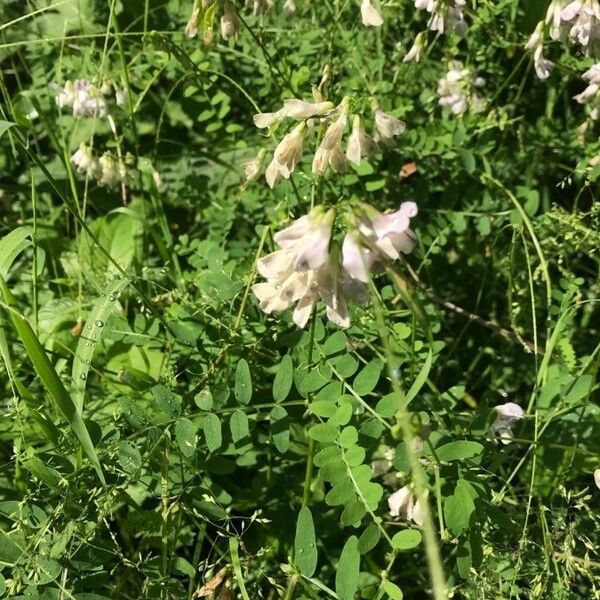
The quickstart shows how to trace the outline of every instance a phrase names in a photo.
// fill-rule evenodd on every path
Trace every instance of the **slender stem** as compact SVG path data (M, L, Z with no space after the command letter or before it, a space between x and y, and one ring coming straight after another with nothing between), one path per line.
M398 381L396 359L390 345L387 329L385 323L382 303L371 279L371 294L381 341L385 351L387 368L393 391L398 396L399 404L402 408L397 413L396 417L401 429L404 441L408 451L408 457L417 498L422 508L424 521L423 526L425 549L433 592L434 600L446 600L447 596L445 580L440 551L432 516L427 497L426 480L424 471L414 450L414 436L410 419L410 413L405 409L404 394Z

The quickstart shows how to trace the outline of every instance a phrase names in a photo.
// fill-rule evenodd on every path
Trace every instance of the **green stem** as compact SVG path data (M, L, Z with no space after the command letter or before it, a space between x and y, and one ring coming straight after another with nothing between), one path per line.
M371 280L371 294L380 336L385 353L388 372L394 394L398 397L399 405L403 407L397 413L396 417L402 431L403 439L406 444L416 495L422 507L424 521L423 530L425 549L433 592L434 600L446 600L447 596L445 580L440 551L432 516L427 496L425 473L414 450L414 436L410 419L410 413L405 409L404 394L400 387L397 374L397 362L392 351L385 322L382 305L374 285Z

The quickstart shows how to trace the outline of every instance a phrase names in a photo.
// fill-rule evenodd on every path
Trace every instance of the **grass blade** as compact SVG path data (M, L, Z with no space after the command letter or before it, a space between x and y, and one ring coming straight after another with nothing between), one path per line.
M64 385L46 354L44 349L27 320L15 310L10 310L10 316L36 372L49 395L59 410L67 420L70 426L81 445L82 449L94 467L102 484L106 485L102 469L98 460L93 443L83 420ZM3 277L0 275L0 288L9 307L16 307L16 302Z
M72 367L72 400L78 412L82 413L86 383L92 359L98 342L102 335L104 325L115 305L115 301L129 283L129 279L120 279L111 284L103 297L98 300L89 314L86 325L79 340Z

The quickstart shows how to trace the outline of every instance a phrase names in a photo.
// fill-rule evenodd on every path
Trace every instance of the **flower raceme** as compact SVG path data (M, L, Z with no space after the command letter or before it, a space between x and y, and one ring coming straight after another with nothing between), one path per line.
M464 67L460 61L451 61L448 72L439 80L438 85L439 105L444 106L448 106L454 115L462 115L470 109L474 112L482 110L485 101L475 92L475 88L481 88L485 83L481 77L475 77L471 70Z
M366 132L361 115L350 115L350 98L344 98L337 107L331 102L322 100L311 102L295 98L285 100L282 108L274 112L256 114L253 118L255 125L262 130L277 125L286 119L301 121L294 129L282 138L275 150L273 159L266 169L265 178L269 186L273 188L281 178L288 179L301 158L305 139L314 132L316 123L322 126L322 137L316 149L312 164L312 174L322 175L330 168L337 172L345 172L348 161L359 165L363 158L372 155L377 149L377 141L390 146L394 137L402 133L405 129L404 123L380 109L375 100L371 101L376 134L372 136ZM352 122L351 132L344 152L343 141L349 122ZM247 181L256 179L254 170L249 170L252 178L247 175Z
M595 120L599 118L600 114L600 63L596 63L582 75L582 78L588 82L588 85L583 92L582 92L573 97L578 103L590 105L590 117Z
M67 80L62 88L54 84L56 92L55 100L58 108L68 107L72 107L72 113L74 117L106 117L108 113L108 106L105 97L110 94L112 88L114 87L117 104L120 104L119 100L123 95L123 91L116 87L106 83L98 87L88 80L84 79L80 79L73 81Z
M535 70L538 77L543 80L549 76L553 64L543 57L543 46L545 33L549 33L551 40L558 41L568 38L573 43L579 45L587 56L597 56L600 49L600 0L552 0L548 6L544 20L540 21L526 43L525 48L533 52Z
M332 240L332 229L336 211L318 206L283 230L275 234L274 239L279 249L261 258L257 263L257 271L267 281L253 285L252 289L259 302L260 309L269 314L282 312L294 305L293 320L301 329L305 326L315 306L320 299L325 305L327 318L340 327L349 327L348 300L364 305L368 299L368 284L371 272L387 260L396 260L400 254L411 252L416 243L416 235L409 229L410 219L418 213L414 202L404 202L398 211L388 214L383 214L367 204L362 204L354 219L358 226L346 233L342 248L341 257L336 242Z

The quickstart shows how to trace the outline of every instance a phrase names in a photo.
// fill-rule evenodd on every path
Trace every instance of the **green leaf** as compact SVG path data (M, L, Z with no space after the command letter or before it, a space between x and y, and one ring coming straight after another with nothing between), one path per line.
M252 397L252 384L249 366L245 359L240 359L237 365L235 375L234 394L237 401L241 404L247 405L250 401Z
M128 279L122 279L111 284L100 299L96 303L88 316L86 325L79 339L72 366L72 395L73 401L78 411L82 413L87 378L95 350L104 330L104 326L111 312L116 309L116 300L129 283Z
M118 446L118 457L120 466L124 472L130 475L134 475L138 473L142 465L142 460L140 452L137 446L133 443L129 441L121 441Z
M26 319L18 312L11 310L10 316L36 372L53 402L65 418L97 473L101 482L105 487L105 479L92 442L87 429L69 394L45 352L43 347ZM16 307L16 301L6 284L4 278L0 275L0 284L6 303L11 307Z
M35 477L47 485L52 488L57 488L59 485L62 478L60 473L55 469L49 466L31 451L22 461L22 466Z
M382 587L384 591L388 596L392 600L403 600L403 595L402 591L399 587L388 580L384 580Z
M591 375L584 375L579 377L563 399L566 404L574 404L585 398L591 391L592 386L594 382L594 377Z
M10 232L0 240L0 276L6 279L10 268L16 258L21 252L32 244L32 230L28 227L18 227ZM0 120L0 129L2 122Z
M447 462L455 460L462 460L479 455L483 450L483 445L477 442L462 440L446 443L435 450L437 457L440 461Z
M337 427L333 424L329 423L320 423L311 427L308 433L309 436L317 441L324 443L331 442L337 437L338 431Z
M175 436L182 454L187 457L193 456L196 450L196 441L197 429L195 424L187 418L179 418L175 424Z
M376 386L380 377L383 365L379 359L374 359L366 365L358 374L355 378L353 384L354 391L361 396L365 395L373 390Z
M270 414L270 427L274 445L280 453L284 453L288 450L290 437L288 413L282 406L274 406Z
M433 357L431 348L428 353L425 361L420 371L405 397L403 403L403 407L406 408L409 404L417 395L426 381L430 371Z
M16 126L16 123L7 121L5 120L0 120L0 139L4 134L4 133L10 129L11 127Z
M314 524L312 514L309 507L303 506L300 510L297 521L294 545L294 561L301 573L307 577L312 577L316 568L318 557Z
M469 483L463 480L459 480L453 495L447 497L444 502L444 515L448 529L455 535L459 535L469 526L471 517L475 509L475 507L470 489L472 488Z
M361 535L359 539L358 544L359 552L364 555L371 551L377 545L381 538L381 532L379 528L375 523L370 523L366 528Z
M249 434L249 424L247 415L242 410L237 410L232 413L230 420L230 429L234 445L239 449L248 440Z
M360 554L358 548L358 538L352 535L346 542L343 549L338 563L336 568L335 587L339 600L352 600L358 588L360 565Z
M286 399L289 394L290 393L293 381L293 359L287 354L282 360L273 383L273 399L278 403Z
M392 539L392 547L396 550L406 550L411 549L419 545L422 539L421 533L416 529L408 529L397 532Z
M202 410L211 410L213 406L214 400L212 394L207 388L200 391L194 398L195 404Z
M221 423L218 416L214 413L210 413L202 420L202 427L206 442L209 452L213 452L220 448L222 443L222 438Z

